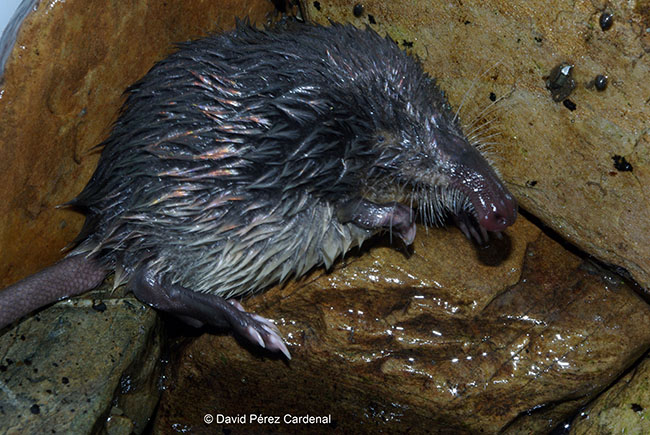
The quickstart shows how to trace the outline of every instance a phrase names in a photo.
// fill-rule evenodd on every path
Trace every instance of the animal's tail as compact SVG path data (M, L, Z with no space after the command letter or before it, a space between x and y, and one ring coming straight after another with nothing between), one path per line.
M107 273L106 268L98 261L92 258L87 258L84 254L67 257L51 266L40 271L0 291L0 329L39 308L62 299L80 294L92 289L102 282Z

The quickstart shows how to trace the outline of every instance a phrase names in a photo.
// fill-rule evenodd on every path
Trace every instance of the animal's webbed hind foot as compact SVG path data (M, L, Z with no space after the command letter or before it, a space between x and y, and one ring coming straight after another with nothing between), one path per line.
M274 352L280 351L290 360L290 354L276 326L269 320L256 314L246 312L239 302L232 300L228 301L220 296L194 292L179 285L168 285L163 283L150 271L139 269L134 274L128 285L138 299L159 310L175 315L190 325L199 327L203 324L208 324L220 328L230 328L242 337L254 344Z

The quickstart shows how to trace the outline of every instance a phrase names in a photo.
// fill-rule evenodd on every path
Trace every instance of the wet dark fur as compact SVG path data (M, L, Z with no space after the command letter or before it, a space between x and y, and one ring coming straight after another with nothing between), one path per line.
M233 31L189 43L157 65L127 92L125 107L104 146L97 170L83 192L71 204L82 210L88 218L68 259L44 272L39 281L29 278L4 291L5 305L22 303L19 296L39 291L41 281L57 279L82 263L92 271L92 278L72 289L62 285L49 292L50 301L91 288L107 270L116 270L116 284L127 282L138 297L197 326L204 323L231 325L255 343L288 353L271 322L244 312L242 306L224 303L226 298L257 290L322 264L331 265L335 258L379 231L389 230L410 244L415 234L415 207L427 223L437 223L445 213L455 216L464 232L478 239L488 231L500 231L515 221L516 202L478 151L468 143L441 92L415 59L406 55L396 44L370 30L338 25L328 27L294 24L290 30L275 29L257 30L241 24ZM15 320L21 312L0 313L0 325ZM16 311L34 309L41 299L34 299Z
M130 88L122 114L105 144L99 167L90 182L73 204L83 209L88 216L75 253L95 252L111 264L124 267L123 281L136 264L149 261L173 281L197 290L231 295L251 290L323 262L317 247L296 243L306 238L318 243L330 232L342 231L323 221L332 218L324 209L351 200L400 185L412 192L414 186L431 181L425 175L437 176L436 148L431 148L433 121L461 137L460 129L433 79L423 72L419 63L373 31L346 26L298 26L290 32L275 30L260 31L241 24L234 32L210 37L184 45L180 50L155 66L144 79ZM218 265L230 254L251 266L227 281L219 277L228 271ZM283 244L282 258L270 265L253 256L271 256L270 244ZM291 233L282 238L263 237L289 226ZM263 268L287 269L273 274L273 280L264 280ZM228 243L244 244L247 252L225 249ZM397 172L407 159L412 165L405 171ZM261 275L254 279L245 279L250 273ZM263 218L269 222L250 226ZM337 254L351 245L343 243Z

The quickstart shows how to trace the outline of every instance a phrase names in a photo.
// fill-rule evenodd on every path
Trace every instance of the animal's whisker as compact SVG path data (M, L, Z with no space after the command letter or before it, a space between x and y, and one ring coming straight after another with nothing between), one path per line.
M503 133L499 131L492 132L494 133L484 135L484 136L479 135L474 137L470 140L469 138L468 140L469 142L477 147L479 147L483 144L488 143L484 141L492 138L497 137L503 136ZM495 143L497 142L492 142Z
M478 133L485 130L489 130L493 128L493 127L496 120L495 118L484 121L484 122L479 124L472 129L466 133L466 137L469 138L476 135Z
M475 78L472 82L469 89L465 93L452 119L452 122L456 122L458 116L464 105L470 93L475 87L479 80L486 75L492 70L502 63L502 59L499 60L493 65Z
M497 98L492 102L485 107L478 113L472 117L470 121L466 122L464 126L466 128L472 128L476 122L480 120L489 116L495 112L500 108L499 104L504 100L510 97L514 93L514 88Z

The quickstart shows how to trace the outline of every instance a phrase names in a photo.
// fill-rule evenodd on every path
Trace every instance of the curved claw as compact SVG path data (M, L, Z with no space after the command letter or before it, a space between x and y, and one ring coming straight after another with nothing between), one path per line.
M481 226L478 225L473 218L468 213L462 213L454 217L455 222L458 227L468 240L473 240L479 245L485 245L489 240L489 235L487 230Z
M277 335L274 334L269 336L270 341L267 344L267 349L275 351L279 351L283 353L287 359L291 360L291 356L287 347L283 340Z
M263 317L256 314L250 314L253 318L261 323L272 331L279 334L279 330L275 324L269 319Z
M238 301L234 299L230 299L228 302L240 311L242 312L246 312L243 306Z
M230 300L229 302L240 311L234 320L233 318L233 328L243 337L262 348L275 352L279 351L283 353L287 359L291 359L290 353L276 325L270 320L259 315L245 311L242 305L238 301Z
M253 326L250 325L245 328L247 338L248 338L252 341L257 342L258 345L263 348L266 348L265 343L262 337L253 327Z

